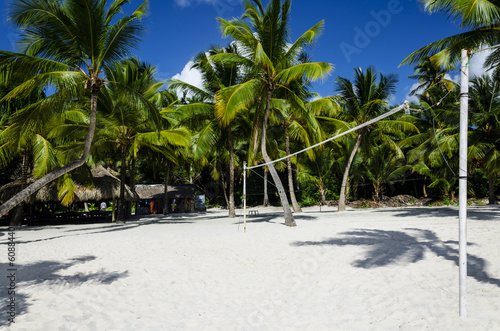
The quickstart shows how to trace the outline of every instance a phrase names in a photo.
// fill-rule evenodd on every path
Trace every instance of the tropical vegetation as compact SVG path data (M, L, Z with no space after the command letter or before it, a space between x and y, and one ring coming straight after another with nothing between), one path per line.
M457 64L459 52L463 47L472 51L499 44L497 29L500 9L494 2L463 0L448 1L422 0L428 12L444 12L470 31L435 42L411 54L403 63L415 65L413 78L419 83L412 93L419 101L411 106L411 114L397 113L354 132L320 145L315 145L373 119L398 106L390 103L398 82L396 75L377 72L376 67L354 68L352 77L336 77L331 96L322 98L313 92L310 82L332 74L335 66L327 62L313 62L306 51L317 41L324 26L320 21L295 40L289 38L291 0L269 0L267 5L258 0L245 0L243 16L229 20L219 18L222 35L230 40L227 45L201 50L192 63L202 76L202 88L173 78L165 83L156 78L156 67L130 55L139 44L149 1L145 1L131 14L122 13L127 0L72 0L12 1L7 14L10 22L21 31L17 52L0 51L0 186L16 182L20 192L0 203L0 216L9 212L12 225L19 225L32 204L30 196L52 181L57 187L62 208L77 208L74 198L75 187L93 166L103 165L120 177L121 188L118 204L118 220L123 222L135 207L125 201L126 184L134 193L136 184L165 183L165 205L168 200L167 183L193 183L197 192L206 196L208 205L228 208L228 217L235 217L243 196L243 164L260 167L247 171L247 205L270 204L283 207L285 225L296 226L292 211L298 214L305 205L335 203L342 212L352 200L363 199L379 202L390 196L405 194L415 198L428 197L454 202L458 187L458 132L459 86L447 75ZM500 180L500 81L496 73L471 78L470 92L469 163L469 195L496 203ZM494 50L486 63L495 71L498 66L500 51ZM312 146L307 152L295 153Z

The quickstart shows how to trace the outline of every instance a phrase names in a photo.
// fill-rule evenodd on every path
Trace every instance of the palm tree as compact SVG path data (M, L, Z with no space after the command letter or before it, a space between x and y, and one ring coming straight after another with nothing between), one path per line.
M197 124L199 132L199 139L197 139L195 156L199 158L206 157L210 150L219 152L211 155L225 158L225 153L223 149L227 149L228 153L228 162L215 162L220 165L229 164L229 194L227 197L227 201L230 219L236 217L236 213L234 196L235 176L235 140L232 136L237 132L234 128L235 124L231 122L222 122L215 115L215 110L219 103L224 103L228 101L225 98L217 100L216 95L221 89L237 85L242 81L242 74L239 65L218 63L211 60L210 56L221 53L225 54L238 55L238 48L233 44L225 48L215 47L206 52L202 52L197 55L193 67L199 69L202 74L203 84L205 89L201 89L181 81L173 79L170 83L170 89L180 89L185 93L191 94L201 99L201 102L196 102L183 106L179 107L178 111L184 113L185 120ZM221 178L225 182L224 175L219 172L214 172L215 178ZM217 145L223 150L213 147ZM224 193L226 198L226 189L224 186Z
M125 217L125 183L127 175L127 162L130 157L130 175L132 192L135 192L135 158L140 148L146 146L160 152L170 159L175 161L176 157L168 147L172 145L186 147L190 142L190 136L185 129L162 129L157 124L156 119L160 117L160 107L163 101L163 95L164 91L160 91L164 84L153 79L156 72L156 68L135 58L129 58L105 67L105 73L108 78L108 86L102 90L100 101L101 112L105 115L99 128L98 139L95 144L98 148L105 143L120 147L121 163L120 169L121 183L118 213L118 221L123 222Z
M399 144L402 147L414 146L407 154L407 160L409 165L413 171L432 180L428 187L441 189L445 197L450 195L453 200L456 181L456 175L452 169L458 167L458 150L459 146L458 123L457 100L459 96L459 89L455 88L449 91L443 90L436 86L434 86L426 90L426 94L421 96L420 107L426 110L415 123L421 129L420 133L403 139ZM424 195L425 193L425 183L424 185Z
M322 146L313 150L314 152L314 159L306 156L301 158L304 159L298 165L298 178L301 183L313 183L317 187L321 204L326 206L327 200L327 194L326 179L329 178L334 170L334 165L336 161L333 150L332 148Z
M1 121L0 138L0 169L7 167L11 162L16 161L17 157L21 159L21 172L20 177L22 190L28 186L28 178L32 172L32 163L34 159L39 160L51 160L51 162L45 162L35 165L38 173L49 170L56 163L52 146L44 137L34 132L42 132L46 126L46 122L40 123L36 123L36 127L28 129L23 125L26 119L17 112L30 104L40 100L45 97L44 90L34 90L32 94L26 98L5 101L0 104ZM18 73L5 70L0 76L0 98L2 98L18 86L25 80ZM16 226L21 225L23 209L25 204L22 203L15 208L10 219L10 226ZM34 157L34 151L37 151L37 157Z
M337 77L337 90L341 98L340 103L342 108L340 117L343 121L347 122L349 127L355 127L365 122L382 114L386 108L388 99L395 91L397 81L397 77L393 75L384 76L382 73L377 83L377 75L374 67L368 67L365 73L360 67L356 68L353 82L345 78L341 77ZM376 126L381 127L394 127L396 123L392 123L386 120L377 122L370 126L358 130L355 144L349 156L343 176L338 208L339 212L346 210L346 192L350 168L357 152L363 141L365 146L369 144L369 138L373 131L371 127Z
M0 67L4 70L8 69L19 72L37 73L3 98L9 100L26 95L41 86L52 85L55 89L54 94L21 110L35 123L45 118L56 109L63 109L62 104L67 100L75 98L81 99L85 95L90 98L90 106L89 127L81 156L77 159L47 174L0 206L0 215L4 214L45 185L57 178L66 174L84 164L88 157L95 130L98 98L100 92L105 83L105 78L100 74L104 66L127 55L132 47L136 46L143 29L140 21L147 12L148 4L147 0L130 15L123 15L119 20L118 15L127 1L116 0L110 4L105 0L48 0L44 1L16 1L11 4L8 14L10 20L16 27L21 29L20 39L18 43L19 53L0 51Z
M489 204L497 204L494 187L495 180L500 172L500 85L498 81L493 79L488 75L484 75L471 80L472 84L470 94L472 116L471 120L473 127L471 135L471 142L470 151L479 151L477 159L477 164L482 167L488 179Z
M453 89L455 87L455 83L450 80L445 78L447 72L442 67L435 64L431 61L429 57L425 57L415 66L414 71L414 75L409 76L409 78L415 79L418 81L419 85L409 93L413 95L424 92L429 88L433 86L437 86L442 89L449 90Z
M312 44L317 38L323 27L323 20L307 31L293 43L289 41L289 21L291 1L271 0L265 9L260 0L244 1L245 13L242 18L229 21L219 18L224 37L229 36L235 40L245 56L232 54L218 54L213 57L216 62L227 63L239 63L244 65L256 76L235 87L224 89L218 93L218 97L229 101L222 107L217 108L217 113L223 123L229 123L238 113L246 110L260 98L265 102L261 135L261 152L277 187L284 212L285 224L289 226L296 226L283 185L266 149L266 135L269 116L274 92L279 87L287 88L292 82L301 80L305 82L323 77L329 74L332 69L332 65L328 63L317 62L311 63L298 63L298 55L302 49Z
M362 165L365 169L368 178L372 181L374 190L374 200L379 202L382 197L383 191L383 184L389 181L397 178L401 178L410 167L406 166L402 151L398 148L394 151L394 147L386 143L382 143L374 148L370 156L364 159Z
M500 14L500 5L497 1L485 0L481 1L473 0L419 0L423 3L426 10L431 13L439 12L448 15L451 20L458 22L461 28L467 28L471 30L439 40L421 48L408 56L401 64L406 64L417 63L426 58L431 56L431 61L435 64L446 68L450 68L459 62L461 50L466 49L473 51L484 47L497 45L500 41L500 35L498 33ZM500 57L500 50L496 49L491 55L488 63L491 65L499 63Z

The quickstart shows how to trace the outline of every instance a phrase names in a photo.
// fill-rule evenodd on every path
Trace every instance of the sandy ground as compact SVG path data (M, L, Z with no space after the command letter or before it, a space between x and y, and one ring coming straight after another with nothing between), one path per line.
M0 270L1 278L0 329L21 330L500 330L500 206L475 206L468 209L468 318L460 318L458 311L458 211L457 207L355 210L339 213L327 208L310 208L295 216L298 226L294 228L285 227L278 208L258 208L258 215L248 216L247 233L243 232L242 216L229 220L226 211L212 210L205 213L138 218L123 225L105 224L21 228L16 231L15 291L16 313L13 324L8 323L8 232L0 233Z

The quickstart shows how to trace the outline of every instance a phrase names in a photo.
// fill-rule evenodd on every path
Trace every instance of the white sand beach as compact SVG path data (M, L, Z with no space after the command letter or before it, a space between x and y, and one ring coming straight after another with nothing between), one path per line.
M450 207L350 210L340 214L332 208L306 208L304 213L295 215L298 226L294 228L285 227L278 208L259 208L259 215L248 217L247 232L243 232L242 217L228 219L227 211L211 210L205 213L136 218L123 225L105 224L24 227L16 230L16 323L8 324L7 233L3 231L0 238L2 281L0 329L5 330L390 330L500 330L500 206L473 206L468 209L468 318L460 318L458 310L458 207Z

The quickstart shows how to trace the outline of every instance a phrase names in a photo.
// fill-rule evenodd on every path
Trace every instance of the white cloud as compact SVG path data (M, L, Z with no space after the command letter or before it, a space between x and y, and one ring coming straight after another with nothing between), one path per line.
M179 73L175 75L171 78L176 79L177 79L197 87L201 89L203 89L202 75L199 69L193 68L192 67L194 63L193 61L189 61L184 67L180 74Z
M315 95L314 95L311 97L310 98L309 102L313 102L322 98L323 97L319 94Z
M480 76L486 73L490 74L491 76L491 72L487 71L483 66L486 59L492 52L492 50L488 50L486 51L478 52L474 54L471 58L470 63L470 71L469 75L471 78L475 76Z
M417 83L412 84L411 87L407 87L404 89L408 91L408 92L405 98L405 100L409 101L410 103L414 103L418 104L419 102L419 100L417 96L415 95L410 96L411 91L418 87L419 85L418 81Z

